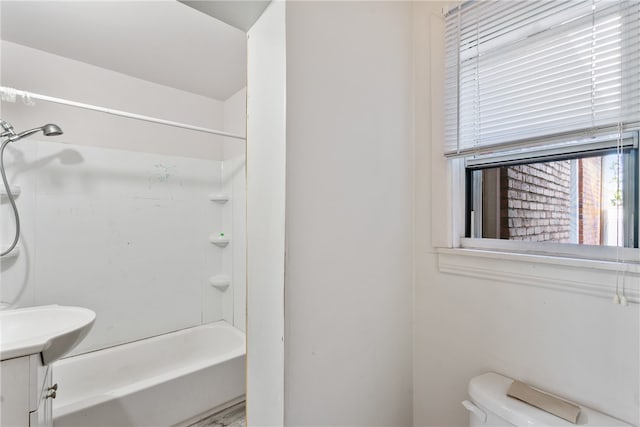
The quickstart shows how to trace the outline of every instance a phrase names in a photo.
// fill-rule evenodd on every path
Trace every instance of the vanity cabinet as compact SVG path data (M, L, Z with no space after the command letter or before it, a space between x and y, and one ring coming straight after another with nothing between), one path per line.
M52 410L52 402L56 395L57 385L52 385L52 369L50 365L43 365L39 354L0 361L0 427L53 427Z

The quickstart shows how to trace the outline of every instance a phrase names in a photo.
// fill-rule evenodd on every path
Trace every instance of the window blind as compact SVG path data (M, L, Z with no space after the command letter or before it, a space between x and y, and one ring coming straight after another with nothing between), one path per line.
M525 146L548 145L551 140L566 141L572 138L581 139L640 128L640 0L599 0L565 1L552 0L498 1L464 1L446 15L446 49L445 154L450 157L482 154Z

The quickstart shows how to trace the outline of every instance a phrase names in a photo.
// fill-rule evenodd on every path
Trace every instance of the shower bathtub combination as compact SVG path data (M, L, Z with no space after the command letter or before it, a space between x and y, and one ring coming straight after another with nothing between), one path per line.
M132 426L165 426L186 425L227 406L243 400L245 392L245 335L224 320L63 359L53 365L53 380L60 386L53 410L54 427Z

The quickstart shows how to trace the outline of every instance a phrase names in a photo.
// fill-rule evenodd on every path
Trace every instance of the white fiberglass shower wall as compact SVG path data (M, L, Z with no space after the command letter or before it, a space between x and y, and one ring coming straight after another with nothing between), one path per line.
M33 106L18 97L17 102L2 102L0 116L21 130L52 122L63 128L64 135L54 138L38 136L10 145L5 153L9 182L21 188L17 201L23 225L18 255L2 258L0 301L4 308L50 304L75 305L90 308L98 314L94 328L73 354L82 353L223 319L243 331L245 314L244 234L245 210L244 177L245 142L38 101ZM244 135L245 88L236 88L230 96L220 100L144 80L7 40L4 33L0 51L2 62L0 85ZM2 198L1 241L5 247L14 228L6 198ZM214 245L210 238L223 235L228 245ZM244 48L245 36L239 29L235 40Z

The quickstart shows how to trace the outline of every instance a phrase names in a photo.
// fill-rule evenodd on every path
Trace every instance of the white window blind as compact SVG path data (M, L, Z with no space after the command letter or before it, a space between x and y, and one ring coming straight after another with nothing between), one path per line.
M465 1L447 14L446 45L446 116L445 154L452 157L479 154L525 146L547 145L551 142L586 138L640 128L640 0L604 0L562 1L557 0L493 1Z

